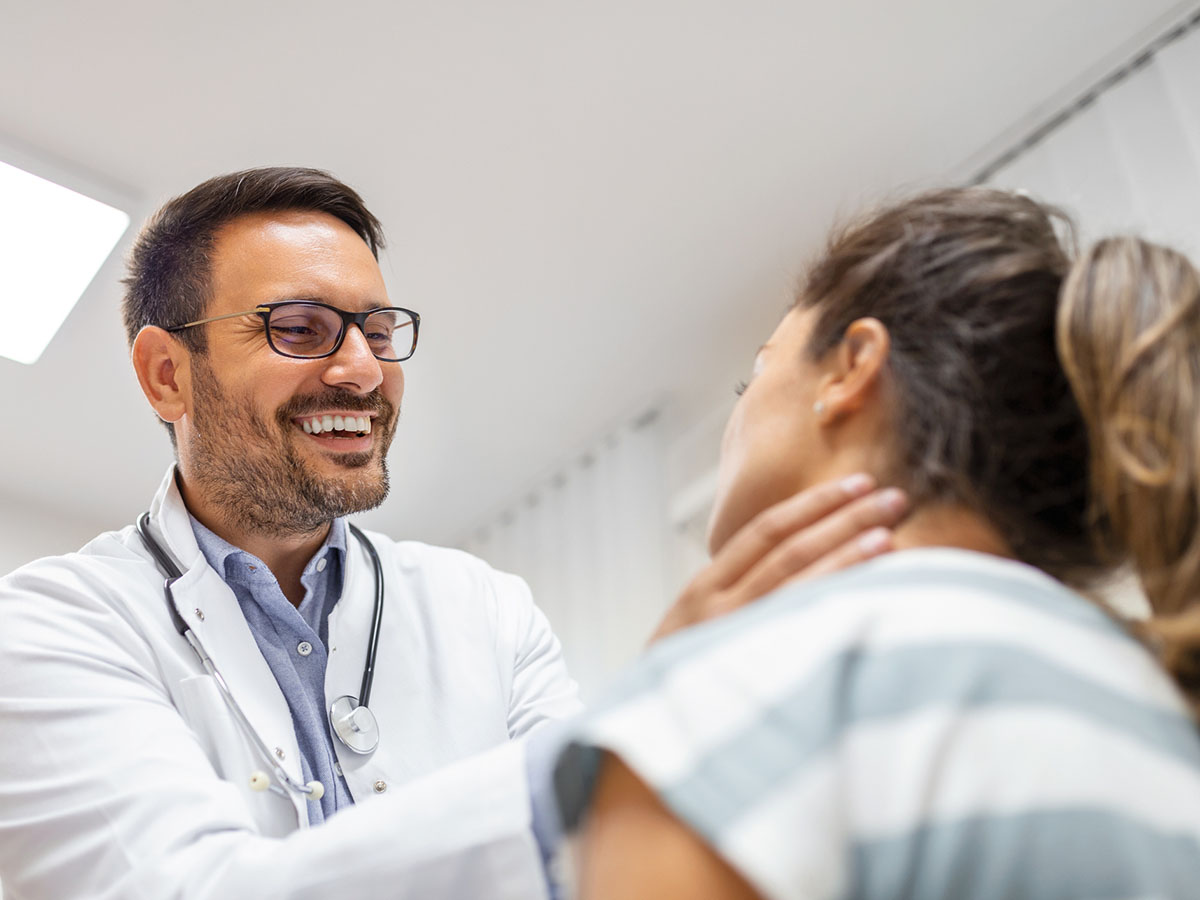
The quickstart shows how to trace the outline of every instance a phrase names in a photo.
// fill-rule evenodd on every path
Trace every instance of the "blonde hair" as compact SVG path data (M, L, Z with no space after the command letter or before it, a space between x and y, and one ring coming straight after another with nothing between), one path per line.
M1200 714L1200 275L1187 257L1170 249L1130 237L1101 240L1075 261L1061 291L1057 332L1058 353L1088 429L1093 526L1101 547L1114 562L1127 558L1137 572L1154 614L1143 630L1196 710Z

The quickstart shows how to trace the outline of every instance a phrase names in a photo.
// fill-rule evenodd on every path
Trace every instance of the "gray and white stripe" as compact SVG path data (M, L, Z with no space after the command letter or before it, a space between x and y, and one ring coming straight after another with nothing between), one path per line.
M1173 885L1200 886L1200 737L1183 701L1148 653L1100 609L1026 566L960 551L930 550L901 552L812 585L790 588L739 615L686 634L654 653L584 725L578 743L614 751L691 827L706 838L769 897L895 896L1173 896ZM1089 869L1070 890L1060 889L1089 852L1102 871L1121 870L1105 880ZM1096 880L1112 886L1097 893Z

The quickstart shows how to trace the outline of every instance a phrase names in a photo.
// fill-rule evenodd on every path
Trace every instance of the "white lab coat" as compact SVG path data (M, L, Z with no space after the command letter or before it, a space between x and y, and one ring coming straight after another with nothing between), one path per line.
M355 805L310 830L303 801L249 789L250 774L263 767L235 725L214 684L168 617L162 575L132 527L98 537L77 554L39 560L0 580L0 876L7 900L104 898L374 898L526 900L545 896L543 875L532 833L522 745L513 741L546 720L572 715L578 708L576 687L567 674L557 642L521 579L497 572L465 553L369 534L382 560L387 590L372 700L382 739L374 754L363 758L336 746ZM185 571L173 590L178 609L203 644L263 741L300 781L299 751L288 707L240 611L238 601L198 549L171 469L151 506L154 531ZM358 541L350 538L343 597L330 616L326 699L359 692L373 603L373 566Z

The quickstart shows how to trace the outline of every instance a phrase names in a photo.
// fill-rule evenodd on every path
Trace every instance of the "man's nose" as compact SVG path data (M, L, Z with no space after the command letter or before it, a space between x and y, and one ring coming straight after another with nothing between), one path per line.
M376 389L383 381L383 371L379 360L375 357L361 328L356 325L349 325L340 348L329 358L330 362L325 371L323 380L329 385L346 388L359 393L368 393Z

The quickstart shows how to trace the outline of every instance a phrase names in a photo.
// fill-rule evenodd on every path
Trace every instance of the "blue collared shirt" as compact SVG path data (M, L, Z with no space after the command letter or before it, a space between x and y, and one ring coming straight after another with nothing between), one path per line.
M328 616L342 594L347 530L344 520L335 519L325 542L308 563L300 579L306 593L298 609L285 597L273 572L257 557L231 545L191 516L191 523L199 548L212 568L222 577L236 595L244 617L289 706L299 746L304 781L319 780L326 789L321 801L308 801L309 824L317 824L353 802L336 757L326 709L325 682L327 663Z

